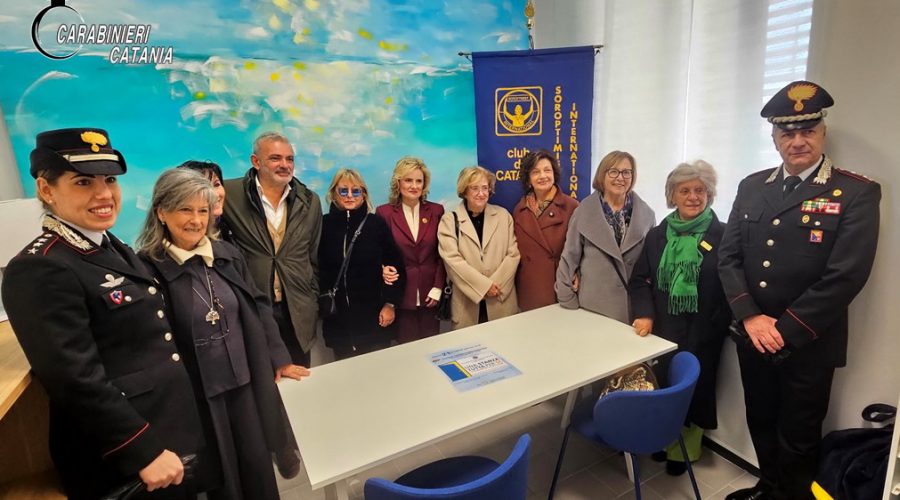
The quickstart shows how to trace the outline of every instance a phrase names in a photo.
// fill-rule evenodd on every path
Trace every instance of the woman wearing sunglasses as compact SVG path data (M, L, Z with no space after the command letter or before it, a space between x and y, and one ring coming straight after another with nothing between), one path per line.
M325 199L330 202L329 214L324 215L319 251L319 270L320 290L324 292L335 289L336 314L323 315L323 333L327 346L333 349L336 360L342 359L388 347L394 336L391 327L395 318L395 306L400 303L405 287L405 271L402 254L396 245L385 221L373 211L364 179L357 171L350 169L339 169L331 183ZM392 266L398 271L400 278L390 286L384 283L381 266Z
M633 190L636 179L636 162L630 153L613 150L601 160L593 181L595 192L583 200L572 215L558 269L555 287L560 304L567 309L584 308L625 323L630 321L628 281L635 263L642 251L646 234L655 224L655 213Z

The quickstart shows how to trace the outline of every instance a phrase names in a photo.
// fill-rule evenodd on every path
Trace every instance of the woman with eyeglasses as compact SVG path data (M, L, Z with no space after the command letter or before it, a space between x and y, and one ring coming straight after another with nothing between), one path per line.
M558 160L550 151L540 149L529 153L523 158L521 179L525 189L525 194L515 207L512 214L515 222L515 231L521 259L516 278L516 286L519 304L523 312L556 303L557 299L554 289L557 268L571 217L579 202L563 193L558 185L561 174Z
M493 193L496 179L489 171L479 166L463 168L458 177L457 192L462 201L455 209L442 217L438 231L439 251L444 262L453 288L451 304L452 328L457 329L512 315L519 311L515 285L515 275L520 259L512 217L504 208L487 203Z
M391 326L395 319L395 308L403 298L406 276L403 258L384 219L373 212L364 178L356 170L343 168L334 175L326 196L330 204L329 212L324 216L319 251L319 282L322 293L335 288L336 315L323 315L323 333L326 345L332 349L337 360L344 359L388 347L395 336ZM394 266L400 278L388 286L383 279L383 266ZM346 258L346 269L341 273Z
M211 222L218 196L210 182L201 174L190 169L174 168L163 173L156 182L146 220L138 241L140 255L153 271L164 293L172 332L166 334L168 341L173 338L191 379L209 452L199 460L216 477L218 486L207 493L209 500L275 499L279 497L272 462L272 453L280 463L286 453L297 454L296 446L276 384L282 377L298 379L310 374L306 368L293 364L274 322L268 297L254 286L244 259L235 247L216 239Z
M575 211L570 221L565 244L557 272L555 288L560 304L567 309L584 308L627 324L631 318L627 287L632 270L642 250L646 234L655 223L655 213L633 190L636 179L636 162L630 153L613 150L601 160L593 181L595 192L583 200Z
M690 163L681 163L667 177L665 191L668 206L675 209L657 226L648 232L643 251L634 269L629 288L633 309L632 313L634 332L642 337L651 333L678 344L678 350L691 352L699 359L701 368L682 435L691 461L699 460L704 429L715 429L717 425L716 398L716 377L722 346L731 318L731 312L719 277L718 266L718 248L724 233L724 225L710 208L716 193L717 175L712 166L701 160ZM670 475L681 475L686 469L685 460L676 441L666 449L667 471ZM675 352L660 358L660 363L653 369L664 387L669 363Z

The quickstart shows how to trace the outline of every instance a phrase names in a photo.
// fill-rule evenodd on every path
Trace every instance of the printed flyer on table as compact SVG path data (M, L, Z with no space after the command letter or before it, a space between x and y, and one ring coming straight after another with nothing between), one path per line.
M429 356L432 363L444 373L459 392L464 392L505 379L520 375L520 371L501 356L480 344L474 344L434 353Z

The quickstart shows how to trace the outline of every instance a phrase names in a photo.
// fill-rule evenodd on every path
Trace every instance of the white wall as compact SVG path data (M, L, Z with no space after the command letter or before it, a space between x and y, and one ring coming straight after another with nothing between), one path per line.
M17 168L17 164L12 149L8 131L2 108L0 106L0 200L5 200L21 198L24 194Z
M854 302L850 311L850 338L848 367L837 371L826 429L861 426L860 413L865 405L874 402L895 403L900 392L900 314L898 286L900 272L897 260L900 256L900 203L897 198L900 181L900 29L900 3L896 0L818 0L815 6L808 72L809 79L820 83L836 98L836 104L826 120L828 125L828 151L838 167L863 173L882 185L881 217L879 243L874 269L867 285Z
M534 34L535 48L547 48L592 45L598 45L603 43L604 35L604 12L607 0L535 0L535 13Z

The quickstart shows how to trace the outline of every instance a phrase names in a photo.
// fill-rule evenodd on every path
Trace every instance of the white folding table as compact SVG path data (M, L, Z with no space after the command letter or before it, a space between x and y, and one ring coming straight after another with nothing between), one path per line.
M312 489L326 488L326 499L344 499L348 497L347 478L406 454L565 393L569 393L563 425L571 412L579 388L633 364L651 359L675 349L675 344L654 336L638 337L628 325L582 310L569 310L553 305L528 312L345 360L313 368L311 376L299 382L285 381L279 387L297 440ZM465 392L457 392L446 375L431 362L430 355L436 352L477 343L500 355L523 373L516 376Z

